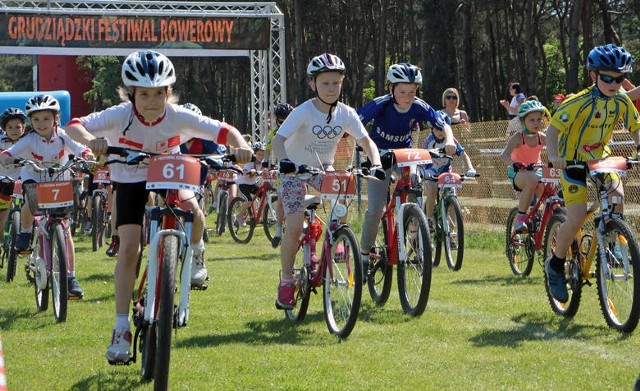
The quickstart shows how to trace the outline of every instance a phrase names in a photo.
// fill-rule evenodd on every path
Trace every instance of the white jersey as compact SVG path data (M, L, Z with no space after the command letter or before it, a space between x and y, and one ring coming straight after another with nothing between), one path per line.
M0 166L0 175L4 176L8 176L14 179L19 179L22 167L18 167L11 165L6 166ZM0 150L2 151L6 150L10 148L17 142L10 139L8 135L4 134L0 136Z
M125 147L156 153L180 153L179 146L192 138L200 138L218 142L221 135L223 144L229 127L225 123L203 116L199 116L192 111L174 104L167 104L163 116L152 123L148 123L135 111L132 102L126 102L102 111L77 119L73 119L70 123L81 123L93 136L105 138L110 146ZM130 166L123 164L114 164L110 165L111 179L116 182L131 183L146 181L147 175L147 169L146 165Z
M69 137L61 127L55 127L50 140L44 138L34 131L21 137L13 146L1 153L14 157L42 162L46 166L65 165L68 161L68 156L71 154L77 156L83 156L90 151L86 146L75 141ZM25 166L21 172L22 181L31 180L38 182L53 180L61 180L70 178L70 174L68 171L58 177L50 178L45 174L41 174L35 171L29 166Z
M250 176L248 173L252 170L261 171L262 167L260 162L249 162L243 166L242 170L244 174L238 176L236 183L239 185L257 185L257 174Z
M289 159L297 164L306 164L317 168L321 162L324 167L332 166L339 141L346 132L358 141L367 136L367 132L354 109L340 102L331 113L331 120L327 124L327 114L322 112L315 107L312 100L308 100L293 110L278 130L277 134L285 138L285 150Z

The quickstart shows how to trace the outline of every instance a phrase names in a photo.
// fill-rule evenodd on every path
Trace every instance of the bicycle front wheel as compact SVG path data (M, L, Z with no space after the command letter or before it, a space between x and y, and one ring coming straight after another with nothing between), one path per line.
M166 390L168 386L172 333L174 326L174 296L176 288L176 270L179 255L178 248L178 240L176 236L168 235L163 238L162 259L162 270L160 288L159 292L160 296L156 324L157 341L154 371L154 389L159 390Z
M404 243L405 254L398 262L398 287L401 304L404 312L412 316L418 316L422 314L426 307L430 290L432 267L431 248L426 217L416 204L405 204L403 216L404 237L398 239Z
M57 322L62 322L66 321L67 315L68 293L67 264L67 258L65 242L65 234L61 224L56 223L52 231L54 236L51 239L51 284L53 311Z
M228 193L222 191L219 196L218 203L219 208L218 209L218 213L216 217L216 224L215 229L216 235L221 236L225 231L226 220L227 216L228 204Z
M306 316L310 299L310 292L311 288L310 283L310 270L305 264L305 259L310 256L310 251L309 244L304 244L298 249L294 263L294 273L296 277L295 297L296 303L293 308L285 310L285 315L288 319L296 321L302 321Z
M6 281L11 282L15 277L17 266L17 253L15 249L15 242L21 226L20 217L20 211L14 211L11 215L9 231L9 235L7 241L5 249L7 250L3 253L3 257L7 256L7 272Z
M248 206L245 212L241 214L240 212L243 206L246 201L244 197L236 197L231 201L228 217L228 225L231 235L235 242L245 244L249 242L253 235L255 227L255 222L252 215L252 208Z
M506 233L506 253L510 267L514 275L519 276L527 276L531 273L534 261L534 246L533 239L528 231L519 233L514 230L518 213L518 208L514 207L510 212L507 220Z
M464 251L464 231L462 213L458 199L454 196L449 196L444 198L445 216L446 226L443 227L444 235L444 243L445 255L449 269L456 271L460 270L463 261Z
M92 243L92 249L95 253L102 244L99 235L103 235L103 225L104 223L102 207L103 203L102 196L99 194L92 198L92 206L91 217L92 225L91 229Z
M367 283L369 292L372 299L376 304L382 305L386 303L390 294L393 275L393 267L389 262L389 242L388 230L385 219L379 223L374 247L370 250L369 257L369 265L367 275Z
M640 280L636 276L636 272L640 271L638 243L632 230L626 222L622 220L612 219L606 223L604 239L606 260L599 259L596 266L597 283L600 306L602 312L608 325L619 331L629 333L635 330L638 323L640 312Z
M350 335L356 323L360 307L362 290L362 263L360 259L360 250L354 234L347 226L343 226L334 232L330 255L323 264L323 300L325 321L330 332L340 338L345 339Z
M266 201L263 209L262 218L262 223L267 239L272 243L275 236L275 231L277 219L276 209L278 200L278 196L275 190L269 190L266 194Z

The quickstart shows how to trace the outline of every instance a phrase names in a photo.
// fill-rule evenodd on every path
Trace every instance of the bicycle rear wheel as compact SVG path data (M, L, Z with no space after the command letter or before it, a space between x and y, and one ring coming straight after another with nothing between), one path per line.
M92 208L91 217L92 225L91 229L92 243L92 249L94 252L98 250L101 245L102 245L100 235L102 235L104 231L103 228L104 221L103 214L103 200L101 194L96 194L92 199Z
M276 209L276 205L278 198L278 196L275 190L271 189L265 194L266 200L263 210L262 217L262 223L267 239L272 243L275 236L275 231L277 218Z
M245 244L249 242L253 235L256 223L252 214L252 208L249 206L241 216L240 212L243 205L247 200L243 197L235 197L231 202L228 215L228 225L230 233L235 242Z
M310 257L309 253L310 253L309 245L305 243L297 252L293 268L296 276L296 282L295 295L296 303L293 309L285 310L285 315L288 319L296 321L302 321L305 317L307 312L310 299L310 277L310 271L305 264L305 257Z
M404 312L412 316L418 316L422 314L426 307L430 290L432 267L431 249L427 224L425 216L416 204L405 204L403 216L404 237L398 239L403 241L406 253L403 259L398 259L398 287L401 304Z
M221 236L225 232L225 228L227 216L228 204L228 193L222 191L219 196L218 203L219 208L218 209L218 213L216 217L216 224L215 229L216 235Z
M334 239L327 262L323 263L323 300L325 321L330 332L340 338L345 339L350 335L356 323L360 308L362 289L362 263L360 259L360 250L354 234L346 225L333 232Z
M517 233L514 230L518 213L518 208L514 207L510 212L507 220L506 233L506 253L510 267L514 275L521 276L528 276L531 272L533 266L535 253L533 239L529 232Z
M626 222L622 220L612 219L606 223L604 239L605 243L606 265L599 258L596 267L597 284L600 307L608 325L616 330L628 333L632 332L637 326L640 314L640 280L635 272L640 272L640 265L638 244L633 231Z
M369 265L367 275L367 284L370 296L375 303L381 305L386 303L390 294L393 275L393 265L389 265L389 238L387 225L384 219L379 224L374 247L371 250L369 256Z
M171 346L171 339L174 326L174 297L176 286L176 270L179 255L178 248L178 239L174 236L168 235L163 238L162 259L162 263L161 267L162 271L160 289L158 293L160 294L156 324L157 341L154 371L154 389L159 390L166 390L168 386Z
M463 261L464 251L464 228L461 208L458 199L454 196L448 196L443 199L446 216L446 222L447 226L443 227L444 235L444 243L445 255L449 269L456 271L460 270Z
M67 315L68 293L67 264L67 258L65 242L65 236L63 228L60 223L55 223L52 230L51 245L51 276L50 276L52 295L53 312L57 322L62 322L66 321Z
M142 326L139 338L140 338L139 349L141 353L141 381L149 381L153 379L156 353L157 339L156 326L146 324Z
M572 242L569 253L567 255L567 264L565 272L565 277L567 280L567 288L569 295L569 300L565 303L560 302L554 298L550 292L546 270L544 274L545 282L545 288L549 302L553 311L557 314L567 318L573 317L577 312L580 305L582 289L582 270L580 262L580 257L585 257L589 250L592 239L590 235L584 235L580 244L576 239ZM545 232L544 247L544 253L551 256L552 251L555 251L555 238L559 227L566 219L566 214L554 214L549 221Z
M15 248L14 248L17 235L18 235L21 226L20 217L20 211L16 210L17 211L12 212L10 218L9 234L5 248L2 256L5 257L6 255L7 263L7 272L6 281L11 282L15 277L17 266L17 254Z

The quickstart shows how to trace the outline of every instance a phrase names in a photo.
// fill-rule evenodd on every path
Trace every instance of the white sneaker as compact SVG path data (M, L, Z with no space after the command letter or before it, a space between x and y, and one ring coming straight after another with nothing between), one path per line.
M273 248L277 248L281 241L282 235L282 225L278 224L276 224L275 229L275 233L272 242L272 246Z
M207 280L208 276L207 270L204 264L204 249L194 249L192 262L191 273L191 285L199 286L203 284Z
M91 221L88 221L85 225L83 229L83 233L87 235L90 235L92 232L92 225Z
M130 357L130 349L132 337L132 332L128 329L118 327L113 330L111 345L107 348L106 357L110 363L125 363L129 361Z

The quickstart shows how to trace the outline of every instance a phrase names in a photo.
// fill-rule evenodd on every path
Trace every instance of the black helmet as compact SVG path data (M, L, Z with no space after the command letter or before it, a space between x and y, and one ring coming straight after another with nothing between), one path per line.
M23 121L24 122L26 122L26 117L25 113L21 110L17 108L7 108L0 116L0 128L4 129L8 121L14 119L19 119Z

